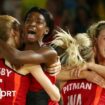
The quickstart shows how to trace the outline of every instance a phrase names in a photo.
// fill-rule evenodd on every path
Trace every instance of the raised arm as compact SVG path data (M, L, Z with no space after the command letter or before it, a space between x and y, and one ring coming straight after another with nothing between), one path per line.
M37 64L39 64L44 63L48 65L49 65L55 62L56 60L57 62L57 55L56 51L50 48L46 47L42 48L35 52L31 50L23 51L17 50L17 49L6 44L4 41L0 40L0 52L3 56L4 57L10 61L11 63L16 65L23 64L34 64L32 63Z
M44 73L40 65L36 65L29 64L25 65L20 69L23 70L21 69L25 70L24 69L31 73L33 76L40 84L48 94L53 101L59 101L60 99L60 93L58 88L53 84L51 82L48 78Z

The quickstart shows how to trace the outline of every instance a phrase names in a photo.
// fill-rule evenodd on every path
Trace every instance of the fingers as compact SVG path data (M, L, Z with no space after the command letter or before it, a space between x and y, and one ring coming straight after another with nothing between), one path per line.
M59 74L61 72L60 71L53 73L49 73L50 76L55 76Z
M81 71L81 70L78 66L78 68L76 70L75 77L76 75L78 79Z
M60 72L61 68L61 65L56 65L56 66L49 68L47 68L47 72L51 75L56 75Z
M105 88L105 81L103 77L102 79L102 77L97 75L93 80L96 84L104 88Z
M78 70L79 69L75 68L71 70L70 71L70 77L76 79L78 78Z
M47 68L47 72L52 73L56 72L60 72L61 68L61 66L59 65L51 68Z
M90 71L90 75L89 75L87 80L96 84L104 88L105 88L105 79L98 74L92 71Z
M48 67L51 68L59 65L60 67L61 65L61 64L59 56L58 57L57 63L56 61L54 64L53 64Z
M81 71L80 67L75 67L77 68L73 69L74 73L73 74L75 78L79 78L80 73Z
M56 75L60 72L61 68L61 65L59 57L58 58L57 62L51 65L47 68L47 72L51 75Z

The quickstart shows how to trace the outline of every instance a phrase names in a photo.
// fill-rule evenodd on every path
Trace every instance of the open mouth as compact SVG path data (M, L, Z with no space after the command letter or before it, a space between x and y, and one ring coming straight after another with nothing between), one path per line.
M29 30L27 36L28 39L34 40L35 38L36 32L31 30Z
M28 34L35 35L37 33L34 31L30 31L32 30L28 31Z

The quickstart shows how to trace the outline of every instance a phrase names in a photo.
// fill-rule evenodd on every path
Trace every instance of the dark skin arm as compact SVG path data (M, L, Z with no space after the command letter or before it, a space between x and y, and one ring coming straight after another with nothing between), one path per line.
M48 47L39 48L39 49L38 51L34 51L30 50L24 51L17 50L16 48L10 46L0 39L0 51L3 57L10 61L11 63L15 65L26 64L34 64L32 63L37 64L39 64L44 63L48 66L52 64L57 61L57 55L56 51Z

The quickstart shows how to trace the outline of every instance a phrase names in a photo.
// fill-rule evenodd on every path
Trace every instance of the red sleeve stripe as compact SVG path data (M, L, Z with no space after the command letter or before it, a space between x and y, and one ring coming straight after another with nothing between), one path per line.
M98 86L97 85L96 94L92 105L98 105L102 91L102 88Z
M15 105L14 104L16 100L17 96L20 86L21 76L16 74L15 73L14 80L14 89L16 92L16 94L14 98L13 99L13 104L11 105Z

